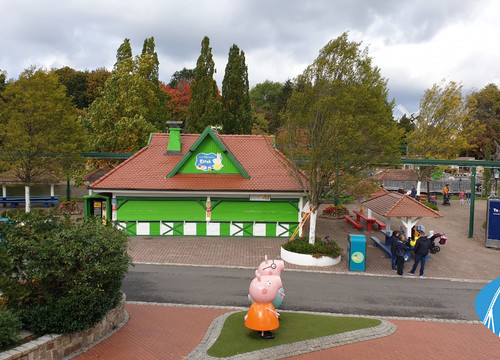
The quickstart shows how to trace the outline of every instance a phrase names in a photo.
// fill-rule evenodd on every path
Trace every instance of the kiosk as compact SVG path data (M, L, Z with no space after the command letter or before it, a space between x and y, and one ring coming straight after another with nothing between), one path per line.
M349 234L347 244L347 266L348 270L353 271L365 271L366 265L366 237L363 235Z
M111 220L111 213L110 198L106 196L95 194L97 195L92 195L84 196L84 209L85 217L95 217L102 218L103 222Z

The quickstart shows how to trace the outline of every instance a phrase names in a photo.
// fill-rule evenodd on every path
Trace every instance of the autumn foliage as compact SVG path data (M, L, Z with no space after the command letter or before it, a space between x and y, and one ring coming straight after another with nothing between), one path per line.
M169 98L169 101L167 105L168 110L171 112L171 115L174 120L182 121L186 119L188 115L188 107L191 101L191 88L189 83L186 79L178 82L176 88L173 88L169 85L164 85L160 88L165 92L166 92Z

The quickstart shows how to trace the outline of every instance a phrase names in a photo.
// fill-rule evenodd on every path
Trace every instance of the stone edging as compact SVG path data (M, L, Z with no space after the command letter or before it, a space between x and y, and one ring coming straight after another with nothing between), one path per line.
M220 316L213 321L209 327L205 336L197 347L183 359L192 360L196 360L200 359L213 360L227 359L236 360L251 360L280 359L344 345L383 337L391 335L397 330L397 326L389 322L382 320L380 325L370 328L346 332L339 334L301 341L237 355L231 357L221 358L210 357L207 353L208 349L215 343L221 332L224 323L227 317L235 313L234 311Z
M81 332L61 335L57 334L50 334L42 336L34 340L4 352L0 353L0 360L18 360L22 359L39 360L50 359L57 360L66 358L70 358L77 352L81 350L92 346L101 341L124 325L128 319L124 308L125 302L125 294L122 299L115 308L109 311L98 324L91 328Z

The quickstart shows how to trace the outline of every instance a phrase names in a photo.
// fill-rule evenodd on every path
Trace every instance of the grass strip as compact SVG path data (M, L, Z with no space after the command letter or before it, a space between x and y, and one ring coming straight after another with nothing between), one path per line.
M244 325L244 317L246 312L242 311L231 315L225 321L223 328L219 337L212 347L207 351L208 355L215 357L227 357L248 352L305 340L338 334L345 332L378 326L382 321L375 319L352 317L338 317L322 315L282 312L280 318L280 327L272 332L275 334L275 339L269 340L260 339L260 332L248 329Z

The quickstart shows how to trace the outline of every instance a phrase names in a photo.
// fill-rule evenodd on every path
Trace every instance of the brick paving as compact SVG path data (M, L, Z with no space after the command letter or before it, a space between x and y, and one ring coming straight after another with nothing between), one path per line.
M491 333L483 324L454 322L386 319L397 326L396 332L388 337L351 344L293 357L289 359L384 359L392 357L403 359L425 358L429 360L446 358L459 359L495 359L500 353L500 338ZM101 343L75 358L77 359L181 359L195 349L214 319L232 309L197 308L128 303L126 308L130 315L128 323L121 329ZM446 217L439 219L421 219L427 231L444 232L449 239L447 244L442 246L441 252L432 256L427 262L425 277L488 282L500 276L500 251L484 247L485 231L483 227L486 217L486 201L476 201L474 232L473 238L468 238L469 224L469 206L459 206L458 201L452 201L450 207L440 206L440 212ZM130 253L134 262L145 263L199 265L256 268L266 254L271 258L279 258L281 244L287 239L231 238L165 238L135 237L130 244ZM348 233L367 233L355 230L343 220L335 220L319 217L317 232L320 237L329 235L345 249ZM384 258L384 253L367 241L366 274L385 276L395 276L390 267L390 260ZM341 262L337 265L325 268L301 267L286 263L286 271L304 270L346 273L345 250ZM391 226L399 228L399 222L393 218ZM348 205L349 210L357 209L360 205ZM374 230L372 233L382 238L382 234ZM407 271L411 263L406 263Z

